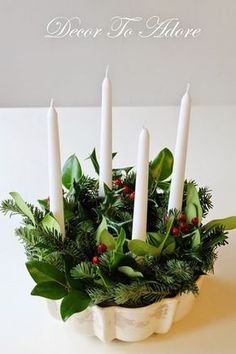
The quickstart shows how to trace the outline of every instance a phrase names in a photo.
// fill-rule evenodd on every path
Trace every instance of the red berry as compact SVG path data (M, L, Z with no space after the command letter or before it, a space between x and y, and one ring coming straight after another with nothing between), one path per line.
M122 186L123 183L121 179L119 178L117 178L114 180L114 184L117 186Z
M135 192L133 192L129 194L129 197L131 201L133 201L135 197Z
M182 232L187 233L188 233L190 228L189 229L189 225L183 222L180 223L180 228Z
M107 251L107 247L106 244L102 243L101 242L98 246L98 251L99 253L103 253Z
M198 226L199 222L199 221L198 217L193 217L191 221L191 222L194 226Z
M173 226L171 230L172 234L172 235L177 236L179 236L180 230L179 228L174 226L174 228Z
M126 195L127 194L130 192L130 189L126 184L123 189L123 191Z
M98 256L94 256L92 259L92 263L95 264L99 264L100 260Z
M178 218L180 222L186 222L186 215L182 213L178 216L180 217Z

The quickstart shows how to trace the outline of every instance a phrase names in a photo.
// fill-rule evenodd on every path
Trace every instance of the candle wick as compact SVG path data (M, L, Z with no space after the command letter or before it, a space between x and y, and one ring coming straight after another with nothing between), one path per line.
M187 83L187 85L186 92L189 93L190 87L190 83Z
M53 98L51 98L50 103L50 107L54 107L54 102Z
M107 65L106 70L105 77L107 78L108 77L109 65Z

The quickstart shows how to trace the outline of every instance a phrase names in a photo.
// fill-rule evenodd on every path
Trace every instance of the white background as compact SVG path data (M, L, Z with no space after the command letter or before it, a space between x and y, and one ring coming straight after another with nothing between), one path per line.
M178 103L179 96L187 82L191 82L195 105L235 105L236 79L236 72L235 68L236 56L235 38L236 28L235 16L236 10L236 0L144 0L49 0L0 0L0 27L1 49L0 75L1 79L0 90L0 106L10 107L27 106L46 106L51 95L62 106L98 106L100 102L100 93L98 88L104 75L106 65L110 63L114 89L114 106L138 106L174 105ZM84 27L101 27L108 31L112 16L142 17L146 19L154 14L163 20L177 16L184 28L198 27L202 28L201 35L195 39L163 39L119 38L115 40L103 37L95 39L44 39L47 23L57 16L80 17Z
M180 322L175 324L169 333L165 335L153 336L144 342L129 344L116 341L106 345L93 338L87 338L70 331L66 324L58 322L51 318L42 299L29 296L33 285L24 265L25 259L22 247L14 236L14 229L19 221L14 218L10 219L0 215L1 232L0 267L1 288L0 297L1 318L0 329L0 351L5 354L80 353L98 354L127 353L143 354L144 352L169 354L210 353L235 354L236 306L236 279L235 275L236 231L230 234L230 245L223 248L217 261L215 276L207 279L194 308L188 316ZM213 191L215 208L210 218L224 217L236 214L235 202L236 198L236 161L235 157L236 145L236 107L194 107L191 124L186 177L196 179L201 186L208 185ZM1 168L0 189L0 199L6 198L10 191L19 191L25 200L33 202L48 195L47 166L46 115L47 109L25 109L0 109L0 164ZM143 124L150 130L151 140L151 160L160 149L166 146L173 151L175 143L178 112L176 107L136 107L124 108L114 108L114 151L118 151L118 156L115 160L115 166L135 164L136 159L137 139ZM99 142L100 108L59 108L60 122L62 161L75 152L81 161L84 170L88 173L92 173L90 162L84 160Z

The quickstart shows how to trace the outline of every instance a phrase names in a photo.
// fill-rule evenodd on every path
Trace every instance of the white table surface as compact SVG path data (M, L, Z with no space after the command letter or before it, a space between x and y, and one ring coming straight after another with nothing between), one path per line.
M116 341L105 344L94 338L88 338L71 331L67 324L55 320L49 315L44 299L29 296L34 283L26 272L24 264L25 259L22 247L13 235L14 229L18 224L17 218L9 219L0 214L1 236L0 259L0 277L1 281L0 302L1 319L0 330L0 354L40 354L44 353L59 354L87 353L92 354L138 353L187 354L236 354L236 231L231 232L229 237L230 245L222 248L215 266L215 275L206 279L200 295L196 300L195 305L190 314L180 322L174 324L170 332L164 335L154 335L140 343L127 343ZM235 202L236 196L234 184L236 179L235 156L236 147L235 136L235 118L236 108L204 108L194 109L187 174L214 187L216 208L210 216L219 217L236 214ZM33 200L47 193L47 171L43 171L46 165L46 140L44 136L44 110L6 110L0 111L0 164L1 168L0 199L5 198L8 191L16 190L22 193L26 200ZM81 109L67 111L61 110L65 120L71 125L71 129L63 128L62 137L64 146L63 157L76 150L75 146L85 154L92 144L97 144L97 123L93 120L98 110ZM136 113L137 119L141 122L141 116L150 115L145 124L153 129L165 128L167 114L173 118L173 124L161 142L153 143L155 149L163 145L164 138L168 141L165 145L173 147L176 109L146 109L142 111L115 110L115 119L119 119L120 124L126 123L128 131L123 132L123 141L130 136L134 141L137 129L130 133L132 125L127 118L128 113ZM88 130L85 134L79 129L75 135L76 116L84 116L83 129ZM197 134L201 135L201 144L198 145L198 153L205 158L194 160ZM128 163L135 154L135 149L131 144L125 157ZM117 139L116 148L122 154L123 144ZM81 146L82 137L90 132L90 139L85 138ZM156 117L158 111L163 117L161 123ZM201 172L195 164L200 164ZM200 118L196 122L197 114ZM203 125L205 130L201 134Z

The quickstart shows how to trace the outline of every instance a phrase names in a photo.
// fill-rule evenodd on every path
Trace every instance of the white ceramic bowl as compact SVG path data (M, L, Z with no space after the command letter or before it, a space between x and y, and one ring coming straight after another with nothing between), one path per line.
M117 339L124 341L131 342L143 340L145 339L154 333L164 333L168 332L174 322L181 320L190 311L195 299L194 295L191 293L180 295L173 298L166 298L159 302L144 307L136 308L128 308L116 306L106 307L93 306L80 313L76 313L67 320L69 326L81 334L84 334L90 336L97 336L102 342L108 342ZM51 300L47 302L49 310L53 317L61 320L59 310L60 302ZM204 277L200 277L197 282L198 287L200 288Z

